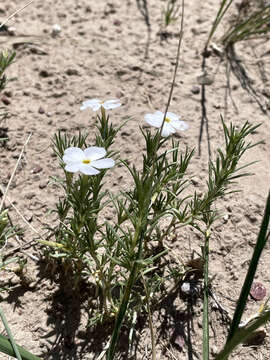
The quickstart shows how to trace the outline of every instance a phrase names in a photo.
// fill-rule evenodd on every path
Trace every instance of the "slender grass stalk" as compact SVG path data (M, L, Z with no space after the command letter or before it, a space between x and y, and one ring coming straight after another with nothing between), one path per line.
M7 320L1 307L0 308L0 316L4 325L12 346L12 347L17 359L19 360L23 360L22 359L19 352L18 348L16 344L9 326Z
M151 337L152 355L152 360L156 360L156 353L155 338L153 325L152 318L151 310L150 305L150 296L148 288L143 275L141 272L141 275L143 283L146 296L147 308L149 323L150 333Z
M206 50L209 45L209 44L220 22L225 14L229 8L233 1L234 0L223 0L221 4L216 17L213 24L207 40L205 46L205 48Z
M0 212L2 211L3 205L4 205L7 194L8 191L11 183L15 175L15 173L17 169L22 157L26 147L32 135L32 133L30 133L30 134L27 138L24 144L18 159L12 173L7 186L0 205Z
M269 224L270 214L270 191L268 197L266 204L264 215L260 230L253 254L245 280L244 284L242 288L241 293L238 300L237 306L235 310L234 315L228 336L227 343L232 339L238 330L239 324L246 305L247 300L250 290L256 271L261 254L264 247L269 237L269 233L267 234Z
M0 352L7 354L7 355L15 357L16 355L10 341L4 336L0 334ZM20 355L20 359L18 356L17 359L28 360L42 360L42 359L34 355L23 348L23 347L16 345Z
M208 360L209 358L209 288L208 290L209 282L208 272L209 268L209 249L210 231L208 228L205 234L205 242L203 250L204 268L204 289L203 293L204 297L203 302L203 360Z
M107 353L106 358L108 360L113 360L114 358L117 343L119 336L122 323L125 317L126 312L128 305L130 296L135 280L137 272L138 265L138 261L140 258L141 253L142 249L143 238L142 233L139 239L139 245L136 257L136 260L135 260L128 280L121 303L114 328L113 332L109 349Z
M159 135L159 140L160 142L161 135L165 121L168 110L170 105L173 92L176 78L177 71L179 66L180 53L183 36L184 22L184 11L185 5L184 0L182 0L181 10L182 10L180 27L179 38L177 51L175 68L174 69L173 79L166 107L162 124L160 128Z

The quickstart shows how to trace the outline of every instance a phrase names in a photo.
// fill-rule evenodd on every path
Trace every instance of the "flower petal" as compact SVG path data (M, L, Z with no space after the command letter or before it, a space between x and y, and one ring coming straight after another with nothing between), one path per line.
M179 121L179 119L180 117L173 113L169 112L167 112L166 115L166 117L170 119L172 123L172 121Z
M64 169L69 172L75 173L76 172L80 171L80 163L76 162L77 163L68 163L65 167Z
M84 150L84 154L86 158L92 160L90 161L96 160L102 158L106 155L106 150L104 148L100 147L92 146L94 147L90 147Z
M157 119L161 119L162 121L164 117L164 113L160 111L155 111L157 112L153 113L153 116Z
M184 131L188 129L189 127L189 126L185 121L179 120L180 121L175 122L177 121L172 121L171 120L170 125L173 127L177 130Z
M85 157L83 150L79 149L81 148L73 147L68 147L64 152L63 160L65 163L74 162L78 162L82 161Z
M144 117L145 120L149 125L160 128L161 127L163 118L159 117L160 116L155 116L155 114L146 114Z
M97 99L92 99L84 101L81 107L80 106L80 110L84 110L89 107L92 108L93 111L97 111L100 108L101 104L101 100Z
M175 133L175 129L168 123L165 122L161 133L161 136L166 137L168 137L170 134Z
M112 167L115 165L115 161L113 159L109 158L107 158L103 159L94 161L91 162L91 166L92 166L99 169L111 168Z
M85 164L81 163L80 165L79 163L79 171L84 174L87 175L95 175L99 174L99 171L91 166L90 164Z
M110 110L108 109L113 109L118 107L121 106L120 100L116 99L112 99L114 100L110 100L106 101L102 104L101 104L105 109Z

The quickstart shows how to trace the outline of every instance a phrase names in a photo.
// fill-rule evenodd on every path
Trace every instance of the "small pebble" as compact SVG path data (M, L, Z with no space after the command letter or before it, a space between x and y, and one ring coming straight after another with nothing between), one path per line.
M118 99L124 96L124 93L120 90L116 92L116 96Z
M268 98L270 98L270 90L268 88L264 88L262 91L262 95L263 95Z
M35 198L35 193L33 192L31 192L25 195L26 199L31 200L34 196Z
M79 73L77 69L73 69L71 68L66 70L66 74L70 76L77 75L79 75Z
M39 186L40 189L43 189L47 187L47 181L44 181L40 183Z
M34 167L31 171L32 174L36 174L42 171L43 170L42 167L41 167L38 165Z
M40 76L46 78L52 75L46 70L44 69L40 71L39 74Z
M7 90L3 91L3 94L8 97L11 98L12 96L13 95L11 90Z
M1 99L2 101L5 105L9 105L11 102L8 97L3 95Z
M258 301L263 300L266 295L266 289L264 285L262 283L258 282L254 282L251 287L250 294L254 300Z
M117 19L116 18L113 22L114 25L116 26L120 26L121 25L121 21Z
M40 106L38 110L39 114L44 114L45 112L44 108L41 106Z
M194 94L199 94L200 92L200 87L195 85L193 87L192 85L191 92Z
M183 294L188 295L192 294L191 293L191 286L189 282L184 282L181 286L181 290Z
M205 72L201 75L197 77L197 81L199 85L204 85L208 86L212 84L213 84L214 80L213 76Z
M8 34L11 36L15 36L16 32L16 27L12 26L10 27L8 27Z
M61 26L59 24L55 24L52 26L51 35L53 37L57 37L61 32Z

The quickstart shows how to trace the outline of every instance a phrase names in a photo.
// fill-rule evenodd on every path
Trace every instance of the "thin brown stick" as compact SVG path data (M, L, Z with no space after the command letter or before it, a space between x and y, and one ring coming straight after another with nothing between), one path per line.
M183 33L184 25L184 9L185 5L184 0L182 0L182 4L181 8L182 10L180 26L179 39L178 45L176 58L176 62L174 70L172 85L170 89L170 91L166 107L162 124L160 130L160 137L162 132L168 110L170 105L175 83L177 72L179 65L180 52L182 43L183 36L184 32Z
M27 139L24 144L18 159L12 173L10 178L6 189L3 195L3 197L0 206L0 214L2 211L2 209L4 205L7 194L8 191L11 183L15 175L15 173L17 169L23 155L25 148L29 141L32 135L32 133L30 133Z
M30 0L30 1L20 8L13 13L2 23L1 22L0 29L11 19L17 14L23 10L27 7L33 2L34 2L34 0Z

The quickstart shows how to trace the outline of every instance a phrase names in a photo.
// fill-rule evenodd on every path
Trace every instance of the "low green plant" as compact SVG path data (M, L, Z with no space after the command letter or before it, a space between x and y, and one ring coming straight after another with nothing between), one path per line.
M0 91L2 91L5 87L7 82L7 78L5 74L6 69L11 65L14 60L16 53L14 52L10 52L6 50L0 52Z
M222 42L225 47L231 46L237 42L256 38L260 38L265 35L269 34L270 10L270 5L266 3L262 3L244 2L246 3L239 11L239 15L234 17L234 19L231 23L230 29L226 31L226 32L222 38ZM247 11L243 11L248 7Z
M176 22L180 15L181 4L178 4L178 0L167 0L166 8L164 9L163 14L164 24L165 28L169 26L171 23Z
M215 33L218 26L224 16L230 7L233 2L233 0L222 0L216 16L213 23L207 39L205 46L205 51L206 51L214 34Z
M8 80L5 73L6 69L13 63L15 56L15 52L10 52L6 50L0 52L0 93L3 91L6 85ZM2 123L6 118L8 114L5 107L0 107L0 126ZM8 139L5 135L6 132L4 128L2 132L0 127L1 136L0 134L0 142L6 143L4 142Z
M230 17L230 28L226 30L221 40L221 41L225 48L229 47L240 41L261 37L269 33L270 9L270 4L263 0L259 1L243 0L238 6L238 14ZM222 0L205 45L205 50L208 48L209 44L221 21L224 16L228 11L234 0Z
M101 113L97 117L97 133L93 148L89 147L86 133L70 136L59 133L54 137L53 146L65 176L56 182L63 188L63 195L59 200L56 211L59 218L59 225L51 230L50 240L46 241L48 255L60 264L70 281L73 277L73 287L77 289L84 278L95 284L97 304L95 312L92 310L92 321L116 321L110 346L107 353L107 360L113 359L119 334L123 321L131 321L135 312L138 316L143 309L149 309L149 302L158 299L157 289L161 280L152 275L167 252L164 247L164 241L170 233L177 232L184 226L188 225L193 227L205 236L205 244L203 248L203 257L205 261L204 314L205 331L204 344L208 344L208 257L211 228L218 215L213 206L214 202L231 191L230 187L236 179L250 174L241 172L246 166L237 167L243 154L254 145L246 142L246 137L259 126L246 123L239 130L233 125L228 126L222 121L225 139L225 150L218 149L216 161L209 164L208 190L201 196L188 192L189 179L186 174L194 152L189 148L182 149L180 142L168 139L173 124L184 129L185 123L174 119L175 114L158 112L144 116L146 121L160 129L154 135L148 130L140 129L145 142L146 151L142 155L141 171L121 159L118 163L125 167L130 176L132 184L128 190L122 190L117 194L111 194L105 184L107 168L114 166L113 158L117 159L117 152L111 149L119 128L114 127L101 103ZM111 221L103 218L108 208L112 212ZM143 289L147 288L147 297ZM105 154L111 157L104 159Z

